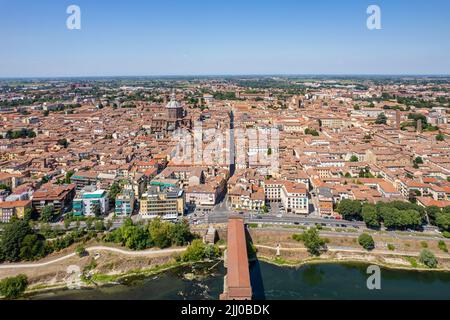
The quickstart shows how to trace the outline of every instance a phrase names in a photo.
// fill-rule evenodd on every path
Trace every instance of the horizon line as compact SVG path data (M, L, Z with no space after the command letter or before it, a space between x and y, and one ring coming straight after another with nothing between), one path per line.
M218 73L216 74L166 74L144 75L69 75L61 76L63 75L55 76L20 76L0 77L0 80L23 80L44 79L48 80L57 79L74 79L72 78L81 79L104 78L157 78L159 77L164 78L209 77L302 77L317 77L321 76L332 77L450 77L450 73L446 74L432 73L391 73L343 73L306 73L302 74L291 73L293 74L285 73L238 73L222 74Z

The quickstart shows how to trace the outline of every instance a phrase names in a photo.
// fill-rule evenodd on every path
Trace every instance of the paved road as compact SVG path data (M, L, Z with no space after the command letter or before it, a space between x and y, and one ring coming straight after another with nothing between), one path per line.
M260 215L258 220L255 215L245 214L241 217L244 217L247 223L255 223L294 224L309 225L322 224L329 225L335 227L343 227L343 226L355 228L367 228L364 222L355 221L351 221L353 222L341 220L327 219L304 217L285 215L278 217L275 215L267 215L269 214ZM226 223L228 220L228 215L237 214L233 212L228 212L225 214L212 214L208 215L208 223Z
M140 251L132 251L116 248L104 246L93 246L85 249L89 252L106 251L113 252L131 256L151 256L160 254L173 253L178 253L182 252L186 250L186 248L180 248L166 249L156 250L152 249ZM31 268L44 267L70 258L75 256L75 253L72 253L46 262L25 264L26 263L12 264L6 264L0 265L0 269L25 268Z

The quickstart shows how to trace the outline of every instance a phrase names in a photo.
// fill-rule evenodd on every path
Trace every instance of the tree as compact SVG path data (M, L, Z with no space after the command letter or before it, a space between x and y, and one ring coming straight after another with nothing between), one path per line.
M62 138L64 139L59 139L57 143L59 145L65 147L63 148L67 148L69 144L66 138Z
M358 162L359 160L357 156L356 155L352 155L350 159L350 162Z
M316 131L318 130L307 128L304 132L306 135L319 136L319 133Z
M46 245L45 238L41 235L31 234L27 234L23 239L21 244L19 256L20 260L36 260L42 258L46 255Z
M192 242L181 256L182 261L188 262L189 261L195 262L196 261L200 261L206 259L211 259L216 258L220 256L220 250L217 246L213 245L205 245L201 239L196 239L192 241Z
M436 224L441 230L450 231L450 212L447 212L443 211L445 212L440 212L436 214Z
M438 264L438 262L435 256L430 250L426 249L422 249L421 253L420 254L419 261L423 264L429 268L436 268Z
M440 133L434 137L437 139L435 140L441 142L445 141L445 137L444 134Z
M152 240L155 245L160 248L165 248L170 246L171 244L171 240L169 235L170 231L170 225L166 223L164 223L159 219L155 219L150 222L150 223L148 227L149 232Z
M337 207L336 211L340 214L342 215L345 220L351 220L355 219L360 220L362 207L361 202L356 200L355 201L346 199L345 199L341 201L340 201Z
M376 121L374 122L377 124L387 124L387 118L385 114L384 113L380 113L377 117Z
M72 170L71 170L67 172L65 176L64 183L66 184L70 184L71 182L71 178L75 172Z
M15 299L21 296L25 291L28 285L28 280L26 275L20 274L19 276L6 278L0 281L0 294L4 296L8 299Z
M116 198L117 195L122 192L122 187L119 182L115 181L110 187L108 196L110 203L114 202Z
M187 221L183 220L182 222L177 223L173 225L172 226L169 232L169 236L171 239L172 244L174 244L178 246L181 246L186 244L192 240L193 235L191 234L189 225Z
M9 261L18 261L20 258L20 254L21 246L23 241L26 236L33 233L29 225L26 221L16 220L6 225L1 236L0 247L2 254L3 259Z
M435 206L430 206L425 208L425 212L431 222L436 223L436 220L439 213L441 213L441 209L439 207ZM450 215L449 214L449 219L450 219ZM450 221L449 220L449 225L450 223Z
M53 220L54 216L54 207L51 205L47 205L42 209L41 213L40 220L44 222L50 222Z
M302 235L294 235L293 238L298 241L302 241L310 254L313 255L318 256L324 248L326 243L324 239L320 238L318 229L315 227L313 227L304 232Z
M364 249L369 250L369 251L374 249L375 248L375 244L373 238L369 234L365 233L362 233L358 238L358 242Z
M422 164L424 163L422 157L419 156L414 159L414 163L418 164Z
M93 205L92 212L94 213L95 217L100 217L102 213L101 210L101 208L100 203L94 203Z
M375 206L367 204L363 206L362 211L362 216L364 221L369 228L379 228L380 226L379 216L378 214Z

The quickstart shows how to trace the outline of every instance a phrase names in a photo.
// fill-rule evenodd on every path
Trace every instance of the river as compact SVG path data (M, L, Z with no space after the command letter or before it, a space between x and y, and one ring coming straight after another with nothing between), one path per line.
M381 290L368 290L366 284L368 276L366 272L367 266L362 264L314 264L295 268L281 267L263 262L252 263L251 271L252 285L255 299L265 299L269 300L280 299L300 300L325 299L450 299L450 273L409 271L381 269ZM223 288L223 277L225 273L224 265L220 264L211 270L205 265L177 268L158 275L143 279L134 279L128 283L109 286L104 286L93 289L71 290L62 290L33 296L29 299L88 299L92 300L103 299L160 299L164 300L185 299L192 300L217 299ZM185 274L195 274L195 279L186 279Z

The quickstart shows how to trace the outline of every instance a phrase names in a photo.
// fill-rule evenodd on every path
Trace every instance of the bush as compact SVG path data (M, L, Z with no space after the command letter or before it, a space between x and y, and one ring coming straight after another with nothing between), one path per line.
M205 245L201 239L195 239L188 247L185 252L181 256L181 260L187 262L192 262L201 261L205 259L211 259L216 258L220 256L220 250L218 246L212 245Z
M395 250L395 246L393 244L389 244L387 245L388 249L388 250L393 251Z
M421 241L421 247L424 248L428 248L428 243L424 241Z
M0 281L0 294L4 296L8 299L15 299L21 296L25 291L28 285L28 280L26 275L21 274L15 277L6 278Z
M450 238L450 232L446 231L445 231L441 234L446 238Z
M441 240L438 242L438 246L441 251L442 249L442 251L447 253L448 251L448 249L446 245L445 241Z
M88 253L83 245L81 245L81 244L77 246L75 251L78 256L81 257L85 256Z
M369 250L373 250L375 246L375 244L373 238L368 234L364 233L360 235L358 239L358 242L364 249Z
M429 268L436 268L438 264L437 260L435 256L431 251L427 249L423 249L420 254L420 256L419 261L423 264Z

